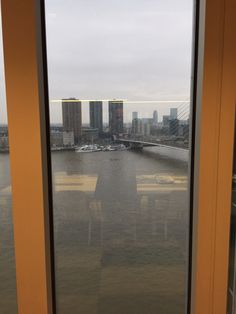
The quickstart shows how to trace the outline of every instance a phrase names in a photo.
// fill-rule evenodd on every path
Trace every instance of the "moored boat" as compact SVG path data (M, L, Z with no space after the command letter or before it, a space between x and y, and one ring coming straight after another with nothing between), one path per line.
M78 153L84 153L97 152L102 150L99 146L95 144L90 144L92 145L84 145L80 147L78 147L75 151Z

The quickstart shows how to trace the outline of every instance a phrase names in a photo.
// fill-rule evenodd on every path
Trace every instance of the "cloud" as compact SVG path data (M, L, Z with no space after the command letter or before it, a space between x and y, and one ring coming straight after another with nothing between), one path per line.
M64 98L74 96L80 98L118 98L136 100L169 99L189 97L190 89L192 33L192 20L193 0L129 0L123 1L109 0L46 0L46 21L50 98ZM61 108L53 107L51 117L52 122L61 121ZM138 110L147 112L147 108L140 105Z

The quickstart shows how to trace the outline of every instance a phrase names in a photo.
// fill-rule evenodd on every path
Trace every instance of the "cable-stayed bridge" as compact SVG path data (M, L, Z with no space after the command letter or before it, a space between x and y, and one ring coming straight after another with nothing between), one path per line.
M188 152L188 148L184 148L172 145L167 145L155 142L150 141L146 141L130 139L121 138L117 138L116 140L115 138L115 142L124 144L124 145L128 146L132 149L142 149L145 147L161 147L176 150L184 151Z
M134 151L142 151L142 150L147 154L151 155L153 157L157 158L158 155L167 159L173 159L177 161L184 162L188 162L189 160L189 149L185 147L180 147L172 145L168 145L147 140L140 140L121 138L116 138L115 142L124 144Z
M170 115L166 127L163 122L161 130L159 129L161 133L159 139L157 139L152 136L146 136L142 138L141 134L132 134L127 137L122 137L115 138L116 143L121 143L134 150L141 150L146 147L157 147L157 152L168 152L168 156L175 155L188 156L189 152L188 145L188 141L183 141L189 138L189 129L182 133L182 139L179 143L178 139L179 127L179 122L184 120L185 122L189 118L189 114L190 108L189 103L184 102L176 108L178 113L173 119Z

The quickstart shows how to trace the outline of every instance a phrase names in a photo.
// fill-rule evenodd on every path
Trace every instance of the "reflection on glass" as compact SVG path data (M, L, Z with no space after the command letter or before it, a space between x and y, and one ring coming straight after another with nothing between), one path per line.
M185 311L187 295L186 278L187 273L188 215L188 166L191 58L192 10L192 1L179 0L161 1L131 0L125 1L80 1L71 0L69 6L55 0L47 0L46 6L51 125L51 140L53 176L57 306L60 313L96 313L107 314L136 313L181 314Z
M1 22L1 16L0 18L0 90L0 313L2 314L17 313L16 288L15 268L14 251L13 226L12 221L12 208L11 187L10 176L9 153L8 133L6 109L5 96L3 61Z
M235 314L236 312L236 282L235 278L236 272L236 258L235 254L236 250L236 130L235 128L235 133L234 154L233 172L232 185L232 193L231 214L231 220L230 241L229 266L229 270L228 291L228 301L227 314Z

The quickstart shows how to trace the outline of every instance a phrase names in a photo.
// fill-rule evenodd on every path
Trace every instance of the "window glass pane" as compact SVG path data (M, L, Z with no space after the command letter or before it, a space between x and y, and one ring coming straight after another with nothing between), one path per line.
M188 201L189 195L188 187L190 108L191 59L193 12L193 1L185 0L149 0L130 0L124 1L108 0L94 1L71 0L67 1L46 0L46 16L50 101L51 137L54 204L54 219L57 305L60 313L134 313L183 314L186 308L187 294L189 211Z
M12 216L12 206L11 187L9 154L8 131L5 94L3 58L2 36L1 21L1 16L0 18L0 313L6 314L13 313L11 314L17 313L16 288L15 268L14 251L13 227Z

